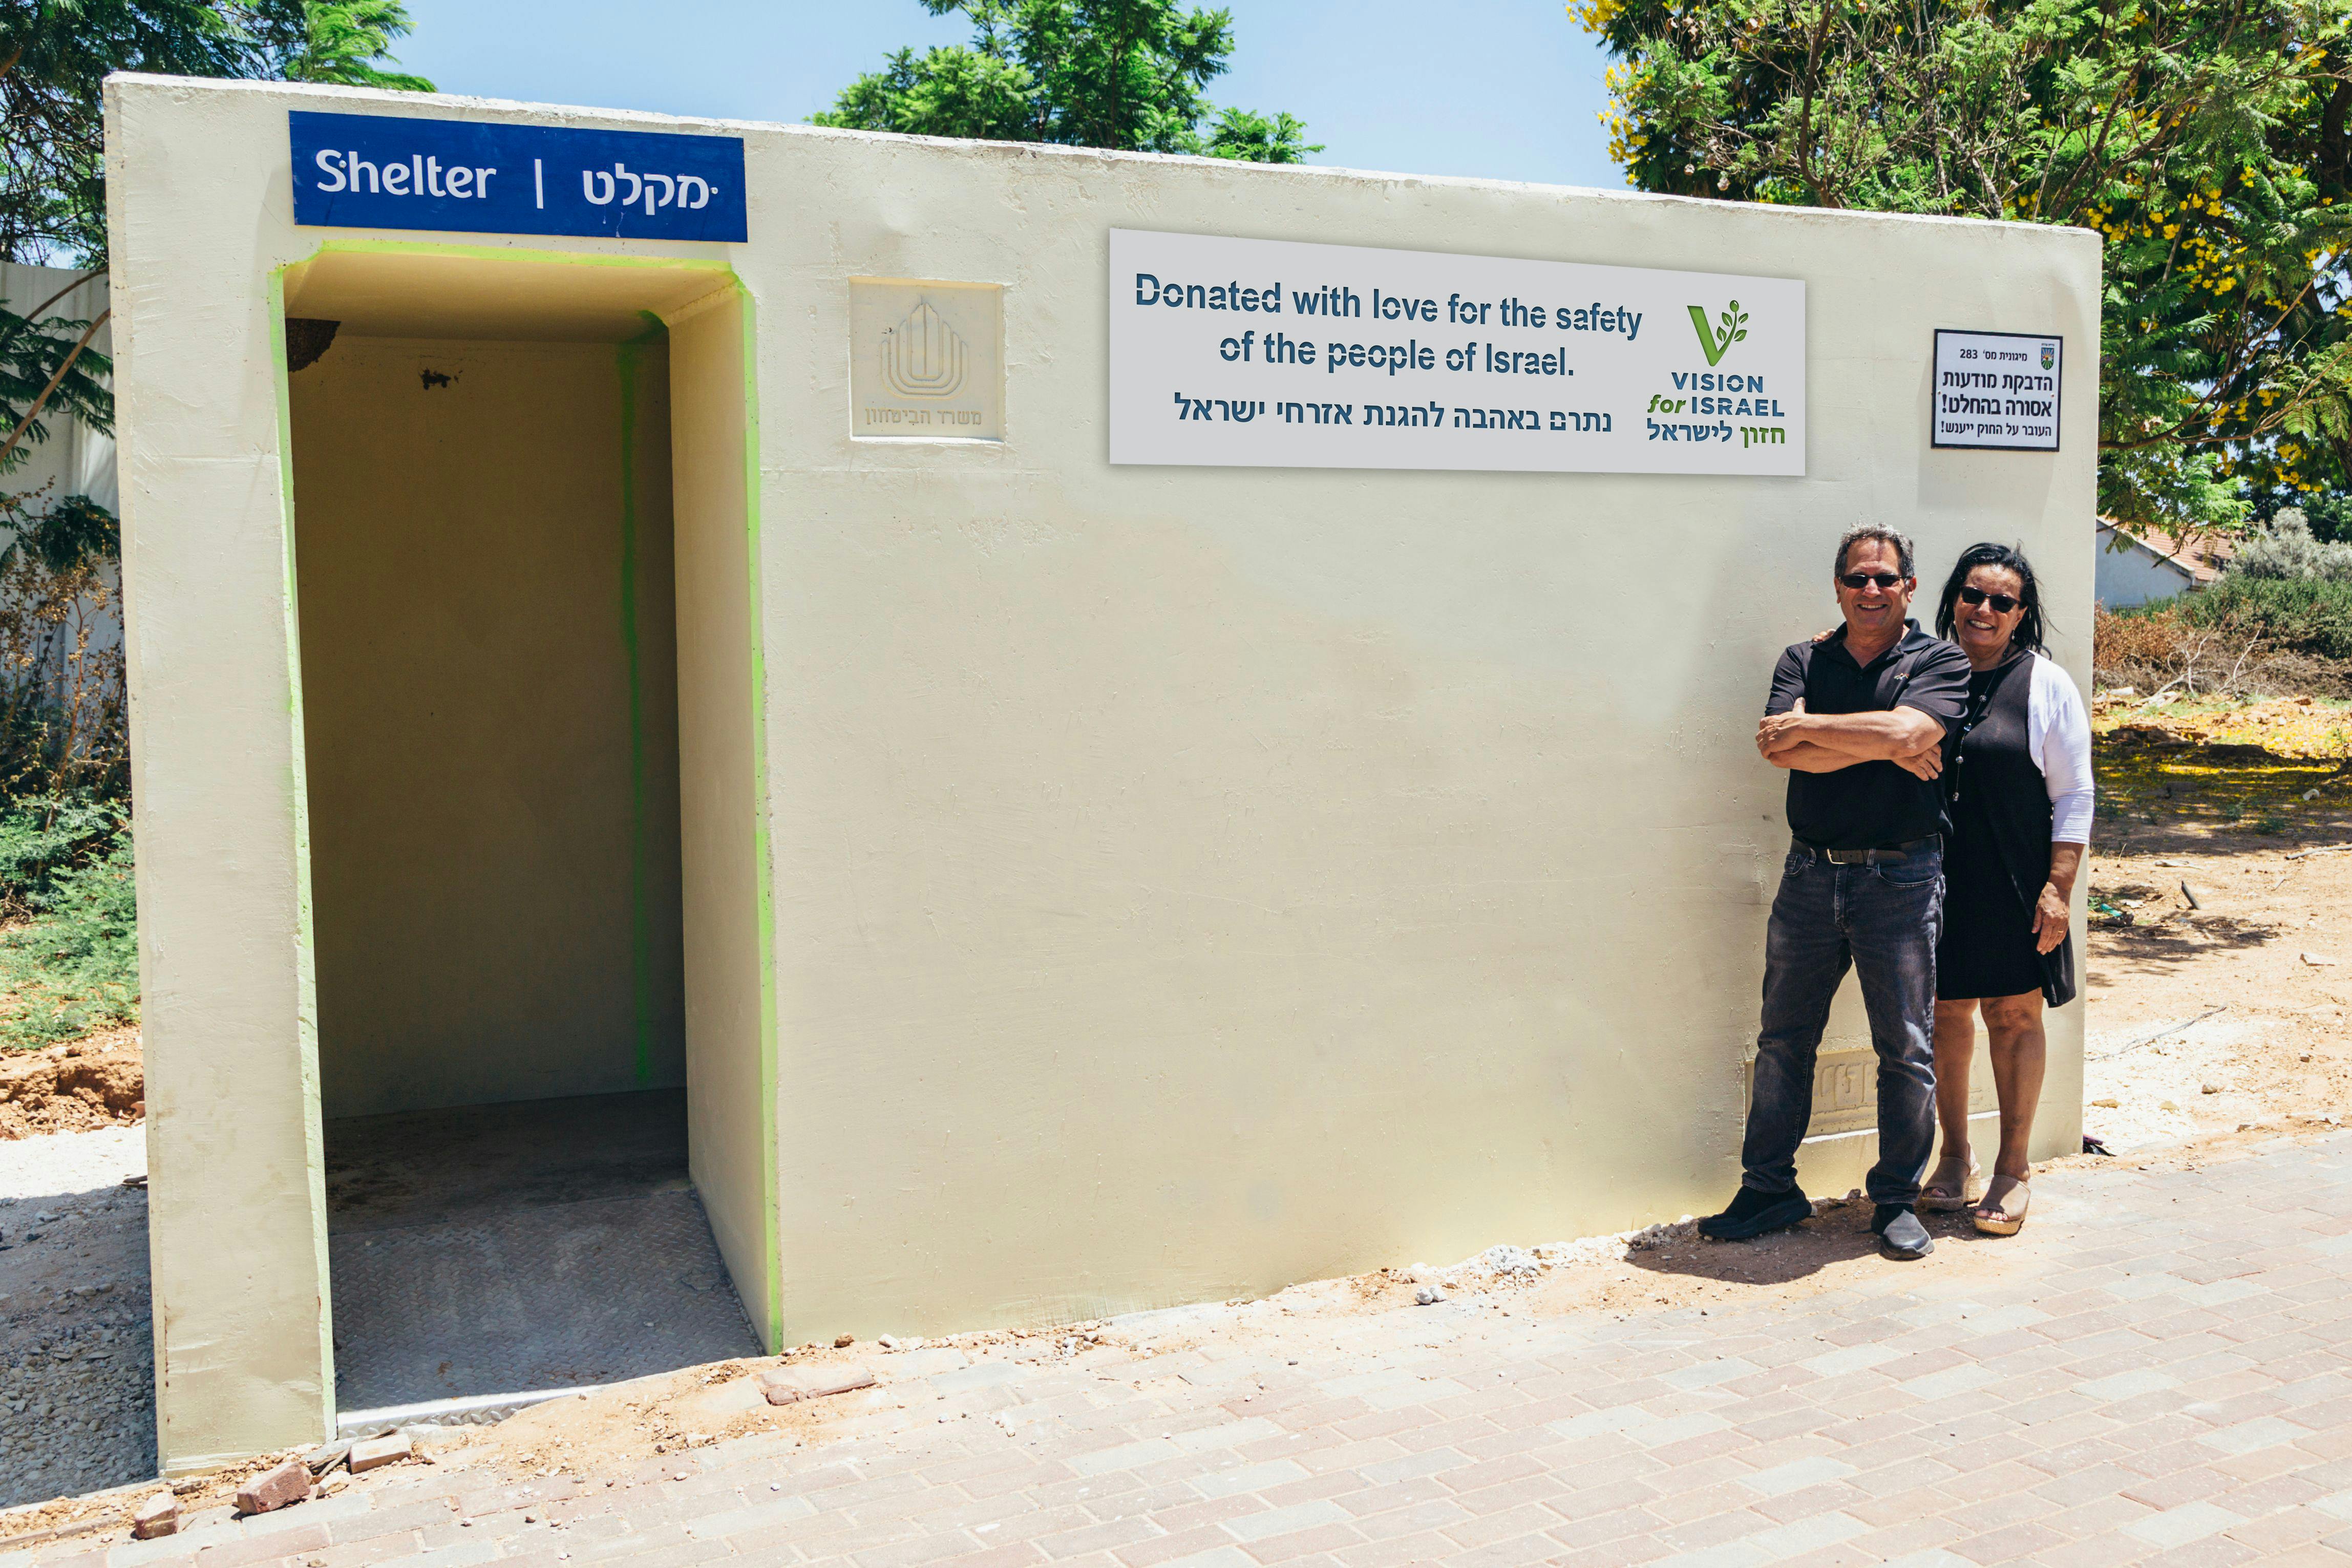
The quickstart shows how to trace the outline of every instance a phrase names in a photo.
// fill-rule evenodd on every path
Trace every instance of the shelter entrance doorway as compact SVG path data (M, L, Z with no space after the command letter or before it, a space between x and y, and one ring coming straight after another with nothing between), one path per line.
M747 302L724 269L331 247L283 279L296 605L320 1117L339 1423L347 1428L487 1407L741 1354L773 1338L772 1121L760 1097L772 1080L759 996L756 749L745 475Z

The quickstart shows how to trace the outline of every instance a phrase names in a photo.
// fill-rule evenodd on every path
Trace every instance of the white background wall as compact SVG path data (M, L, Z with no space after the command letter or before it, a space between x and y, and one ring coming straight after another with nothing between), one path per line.
M34 443L29 434L16 450L23 460L0 479L0 493L24 496L26 507L37 514L68 496L84 495L111 511L120 512L115 438L52 406L41 417L48 439ZM76 284L83 270L0 262L0 300L20 315L40 309L40 317L89 322L109 309L110 287L104 272ZM87 654L105 654L121 646L121 622L115 605L85 605L84 619L75 624L74 637L87 629ZM100 323L89 348L104 356L112 354L112 327L110 321ZM104 568L110 580L118 576L115 567ZM52 658L67 651L62 642ZM7 427L0 427L0 440L5 440Z
M114 440L73 418L59 418L52 410L43 416L50 436L45 443L26 443L26 460L0 479L0 487L11 492L30 491L47 485L49 500L82 493L111 510L119 510ZM0 300L19 314L33 310L82 274L75 269L0 262ZM110 290L102 270L51 303L42 315L88 322L108 309ZM100 325L89 346L98 353L112 354L111 321Z
M2116 535L2103 529L2096 536L2095 593L2097 600L2110 609L2121 609L2195 589L2194 577L2166 562L2143 543L2129 542L2120 549L2110 548Z

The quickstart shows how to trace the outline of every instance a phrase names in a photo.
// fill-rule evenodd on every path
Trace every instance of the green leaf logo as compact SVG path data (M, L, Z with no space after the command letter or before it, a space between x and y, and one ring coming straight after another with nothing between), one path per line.
M1748 317L1736 299L1720 314L1719 330L1710 322L1705 307L1695 305L1686 307L1709 366L1717 365L1731 345L1748 336L1746 326Z

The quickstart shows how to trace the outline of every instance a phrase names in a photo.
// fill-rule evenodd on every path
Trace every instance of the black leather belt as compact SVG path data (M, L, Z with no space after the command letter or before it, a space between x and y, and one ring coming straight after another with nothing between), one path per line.
M1793 840L1795 847L1835 865L1874 865L1904 861L1913 854L1932 850L1940 851L1942 845L1940 835L1931 835L1892 846L1856 849L1835 849L1809 845L1801 840Z

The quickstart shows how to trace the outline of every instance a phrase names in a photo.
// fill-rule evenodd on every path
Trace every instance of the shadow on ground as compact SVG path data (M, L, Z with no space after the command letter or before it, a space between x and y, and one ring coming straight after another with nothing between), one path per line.
M2102 962L2137 969L2174 968L2192 963L2208 955L2248 952L2264 947L2285 933L2275 924L2222 917L2202 918L2191 915L2167 919L2153 924L2128 924L2113 919L2097 923L2105 939L2101 944Z
M1745 1242L1717 1242L1697 1238L1672 1242L1627 1254L1626 1266L1652 1274L1746 1287L1782 1285L1804 1280L1829 1268L1856 1260L1880 1258L1878 1239L1868 1228L1874 1207L1866 1202L1844 1202L1792 1228ZM1921 1214L1921 1218L1935 1238L1938 1251L1998 1240L1977 1231L1965 1214ZM1913 1265L1887 1260L1888 1268L1906 1268Z
M122 1183L144 1171L143 1128L131 1127L0 1142L0 1509L131 1483L155 1475L145 1193Z
M2094 752L2099 810L2094 831L2095 852L2112 855L2226 855L2278 852L2352 840L2352 773L2336 760L2282 759L2246 746L2134 745L2103 738Z

